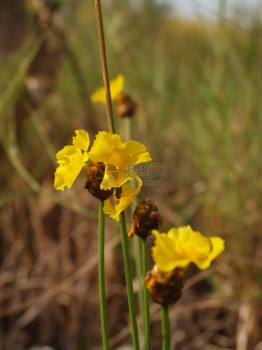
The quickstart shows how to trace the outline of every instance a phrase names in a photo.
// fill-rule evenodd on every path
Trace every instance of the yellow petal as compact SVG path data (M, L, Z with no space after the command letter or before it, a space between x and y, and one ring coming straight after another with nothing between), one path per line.
M55 173L54 180L54 186L56 190L64 190L65 185L66 186L64 173L63 170L61 172L61 168L58 168Z
M141 189L142 183L141 179L137 176L134 179L135 184L131 182L127 183L122 186L122 191L120 196L120 200L115 198L115 202L113 205L112 200L108 199L107 199L104 204L104 213L110 215L110 217L117 221L119 221L119 217L120 213L126 209L132 202L134 197L135 196L139 193Z
M57 152L56 156L57 162L60 165L65 165L69 163L69 161L70 157L74 155L76 151L76 150L75 146L69 145L65 146L64 147L64 148Z
M114 206L112 204L110 200L111 199L106 199L104 202L104 207L103 209L105 214L109 215L111 217L117 221L119 221L119 217L120 216L116 215L116 211Z
M129 164L138 164L144 162L148 162L152 160L149 153L146 148L142 143L132 140L125 142L123 146L123 150L125 157L125 161Z
M211 264L212 261L220 254L224 251L225 247L225 241L219 237L214 236L216 237L210 237L211 247L212 247L210 252L204 261L200 259L200 260L195 262L199 269L204 269L208 268Z
M73 137L73 145L78 148L84 151L87 151L90 143L89 134L84 130L75 130L76 136Z
M110 82L111 96L112 100L115 100L116 98L120 93L123 90L124 86L124 76L120 74L115 78L115 79Z
M124 88L124 79L123 75L117 75L117 77L113 80L110 81L110 85L111 97L112 100L115 100L116 98ZM104 87L96 90L91 96L91 101L95 103L99 102L105 104L106 102L106 96L105 89Z
M54 185L55 189L60 190L64 190L64 186L70 188L81 170L84 166L88 159L88 155L87 151L89 146L89 136L87 132L83 130L75 130L76 136L73 137L73 145L68 145L64 147L64 148L57 152L56 156L57 162L59 166L56 170L55 174Z
M84 166L87 159L87 155L86 153L82 153L80 149L77 149L74 154L69 157L64 159L64 165L60 165L56 170L55 174L54 185L55 189L60 190L64 190L64 186L70 188Z
M121 181L120 177L119 176L119 170L114 166L110 164L106 164L105 168L104 177L100 185L100 188L103 190L109 190L113 187L117 187L116 188L123 186L121 185L126 181Z
M122 148L122 143L123 145L121 138L118 134L112 134L104 131L100 131L96 136L96 137L89 153L89 156L91 160L98 162L103 162L106 164L111 164L110 160L112 157L113 153Z
M187 257L185 257L178 255L175 249L174 239L169 235L164 233L160 234L156 229L151 232L155 235L156 239L154 247L152 249L152 255L155 262L159 269L164 272L172 271L175 267L186 267L190 262Z

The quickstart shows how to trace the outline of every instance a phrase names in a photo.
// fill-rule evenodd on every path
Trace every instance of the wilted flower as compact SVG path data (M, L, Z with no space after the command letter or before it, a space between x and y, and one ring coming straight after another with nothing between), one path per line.
M150 235L153 229L158 229L162 224L162 220L157 207L154 203L152 199L148 198L145 198L138 203L134 212L133 216L133 220L129 234L128 232L128 237L131 238L135 235L142 237L140 238L145 238Z

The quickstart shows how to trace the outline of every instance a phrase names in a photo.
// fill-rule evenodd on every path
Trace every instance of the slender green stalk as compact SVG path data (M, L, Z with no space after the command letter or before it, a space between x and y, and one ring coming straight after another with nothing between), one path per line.
M145 297L144 288L144 277L145 275L142 270L141 241L140 237L136 236L132 238L132 249L134 258L135 266L135 275L137 279L138 283L138 299L139 309L141 316L141 323L143 331L144 337L144 349L147 349L147 338L146 336L147 332L145 328L146 323L145 318L145 312L144 295ZM132 139L132 118L130 117L123 118L125 133L126 142L127 141ZM135 205L137 204L137 200L135 197L134 200ZM132 212L131 206L130 208L130 212Z
M102 67L102 71L104 83L106 95L107 116L108 122L109 130L111 133L115 133L112 104L110 88L110 84L107 66L107 62L105 44L104 36L103 23L101 5L100 0L95 0L96 15L97 21L98 34L100 51L101 63Z
M134 118L130 117L127 117L123 118L124 120L125 136L127 141L132 139L132 119Z
M133 237L130 243L131 243L132 256L134 261L135 267L135 276L137 280L138 284L138 299L139 315L141 315L141 326L143 330L144 328L145 323L144 318L144 299L143 288L144 282L142 268L141 247L141 241L140 237L136 236L134 237ZM130 206L130 210L131 212L131 208Z
M149 293L144 280L143 286L144 300L144 312L143 319L144 323L143 327L144 333L144 338L145 342L144 349L146 350L150 350L150 310ZM142 254L143 274L144 279L146 275L148 270L148 254L147 241L146 237L141 239L142 243Z
M125 218L125 214L123 211L120 215L120 226L122 246L125 274L127 291L129 311L132 331L133 346L134 350L139 350L139 346L138 331L136 318L135 305L133 287L132 283L132 279L129 254L127 240L127 236Z
M168 306L166 305L161 305L161 313L162 331L162 350L170 350L170 327L168 310Z
M104 231L104 213L103 209L104 205L104 201L100 199L99 208L99 235L98 239L99 243L98 251L99 259L99 283L100 305L101 327L102 331L103 349L105 350L109 350L108 331L107 325L106 306L105 284L104 263L104 242L105 238Z

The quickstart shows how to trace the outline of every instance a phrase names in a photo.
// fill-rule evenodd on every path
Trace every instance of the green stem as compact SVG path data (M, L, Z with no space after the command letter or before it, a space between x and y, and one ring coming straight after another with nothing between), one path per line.
M141 324L143 330L144 328L145 323L144 318L144 301L143 288L144 282L142 268L141 246L141 241L140 237L136 236L131 239L131 242L132 256L135 266L135 277L138 283L138 301L139 315L141 315ZM136 202L135 199L134 202ZM130 209L131 211L131 206Z
M132 118L130 117L125 117L124 120L125 136L127 141L132 139Z
M161 313L162 331L162 350L170 350L170 327L168 311L168 306L166 305L161 305Z
M99 257L99 285L100 303L100 307L101 325L102 331L103 349L105 350L109 350L108 331L107 325L106 306L105 284L104 263L104 243L105 239L104 230L104 221L105 223L103 207L104 207L104 201L100 199L99 208L99 235L98 239L99 243L98 251Z
M143 286L144 296L144 318L143 316L144 325L143 325L145 345L144 348L146 350L150 350L150 310L149 293L144 280ZM142 238L142 254L143 274L144 279L146 275L148 270L148 253L147 240L146 238Z
M145 285L144 278L144 274L141 268L142 267L141 246L141 241L140 237L136 236L132 238L132 248L135 265L135 275L138 282L138 299L139 309L141 316L141 323L144 335L144 348L147 349L147 338L146 336L147 332L145 328L146 322L145 317L145 308L144 299L145 295L144 286ZM126 142L127 141L132 139L132 118L130 117L123 118L125 133ZM135 197L133 201L136 206L137 200ZM132 213L131 205L129 208L131 213ZM151 347L149 345L148 349Z
M139 346L138 331L136 318L135 305L133 288L132 281L130 262L128 247L127 240L127 236L125 218L125 214L123 211L120 215L120 226L122 246L123 256L124 262L124 266L126 282L128 301L129 311L132 331L132 335L133 345L134 350L139 350Z

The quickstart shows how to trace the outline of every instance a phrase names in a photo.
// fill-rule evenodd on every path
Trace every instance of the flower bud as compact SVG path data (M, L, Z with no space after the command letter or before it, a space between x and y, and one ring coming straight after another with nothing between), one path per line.
M86 189L95 197L99 199L104 200L108 198L113 194L114 188L113 188L109 190L104 190L100 189L100 185L103 179L104 175L105 168L105 164L101 162L95 163L97 162L91 162L88 167L87 170L87 180L85 186Z
M160 228L158 227L162 225L162 220L158 211L158 208L150 198L146 198L138 203L133 215L133 220L129 234L128 232L128 237L131 238L136 234L142 238L145 238L151 234L151 230Z
M120 93L116 98L117 109L117 113L119 117L123 118L124 117L132 117L134 114L137 108L137 104L129 95L124 93Z
M180 298L182 293L182 289L184 285L184 268L176 268L169 272L163 272L158 269L157 265L154 265L153 269L147 273L145 279L146 285L153 300L157 303L164 305L169 305L174 303Z

